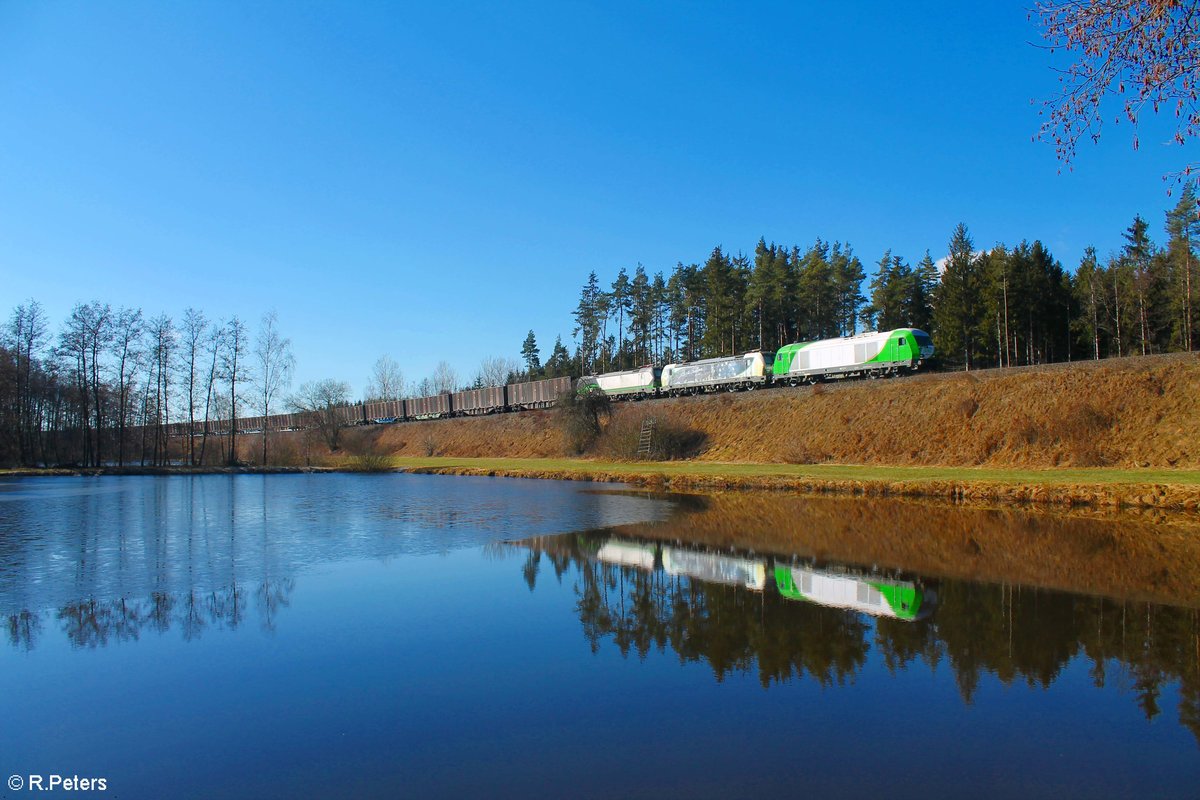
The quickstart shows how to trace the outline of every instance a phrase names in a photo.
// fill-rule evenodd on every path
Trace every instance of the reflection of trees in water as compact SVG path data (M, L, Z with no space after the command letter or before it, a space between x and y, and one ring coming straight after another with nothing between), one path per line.
M580 559L576 563L580 578L577 607L585 635L595 653L603 640L610 637L624 656L634 651L643 659L652 648L664 653L668 645L683 662L707 662L719 682L732 673L747 673L756 663L763 686L807 675L824 685L850 680L865 662L868 646L864 637L870 626L854 613L788 601L775 594L759 593L653 572Z
M17 614L10 615L5 619L9 642L13 646L26 651L32 650L41 631L41 620L39 616L29 611L23 611Z
M537 575L527 568L545 556L578 570L577 609L585 636L595 653L606 638L625 656L670 648L684 662L707 662L718 679L756 669L763 687L807 676L824 685L851 680L864 666L871 646L892 674L920 661L932 668L948 662L963 700L971 704L984 674L992 674L1006 686L1021 681L1031 687L1050 688L1073 658L1087 657L1095 686L1103 687L1115 677L1118 687L1132 693L1147 720L1161 714L1159 702L1164 687L1175 681L1180 686L1179 720L1200 740L1200 611L1140 602L1127 602L1047 590L949 580L938 581L936 610L931 618L915 621L866 617L855 612L784 599L771 586L763 593L597 561L595 540L582 536L532 541L524 575L532 587Z
M174 594L157 592L144 599L122 598L106 601L89 599L64 605L52 614L73 647L103 647L110 644L138 640L145 630L162 634L176 627L187 642L198 639L208 630L234 630L243 624L252 605L263 630L273 631L279 610L289 606L295 582L290 578L262 580L251 592L245 585L236 584L210 591L193 590ZM5 618L11 645L30 651L36 644L42 629L42 618L36 612L24 611Z

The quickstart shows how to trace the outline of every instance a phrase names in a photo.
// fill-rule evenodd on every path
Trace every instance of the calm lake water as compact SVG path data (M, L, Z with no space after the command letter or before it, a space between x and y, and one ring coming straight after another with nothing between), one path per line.
M1200 521L1172 517L1075 515L782 495L654 496L584 483L399 475L215 476L31 479L0 481L0 775L103 777L112 797L746 796L759 793L916 796L1197 796L1200 773ZM33 796L27 786L2 796Z

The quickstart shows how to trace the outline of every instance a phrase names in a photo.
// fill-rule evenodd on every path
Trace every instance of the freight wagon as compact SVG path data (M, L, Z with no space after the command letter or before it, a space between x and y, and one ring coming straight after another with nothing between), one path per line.
M511 410L545 408L554 405L560 396L570 392L572 388L572 380L569 376L507 385L507 404Z
M451 415L450 394L440 394L426 397L407 399L406 404L406 418L420 420L437 418Z
M506 410L505 387L501 386L466 390L451 394L451 412L453 416L476 415L483 415Z
M401 420L405 417L403 400L387 400L363 403L364 417L367 423L384 424Z

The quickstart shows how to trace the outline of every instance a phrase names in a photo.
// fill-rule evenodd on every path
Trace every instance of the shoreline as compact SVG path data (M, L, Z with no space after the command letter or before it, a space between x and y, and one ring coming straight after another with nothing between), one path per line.
M347 469L318 466L297 467L281 466L196 466L126 466L122 467L68 467L0 469L0 479L8 477L90 477L113 476L167 476L225 474L231 475L252 474L299 474L353 471Z
M1053 485L980 481L912 481L860 480L778 477L716 476L682 474L668 476L652 472L595 472L465 467L403 467L395 471L413 474L502 477L623 483L660 491L686 490L735 491L776 491L820 495L941 500L964 504L1006 503L1020 505L1040 505L1060 508L1097 507L1112 509L1149 509L1194 513L1200 510L1200 487L1153 483Z
M383 467L366 469L352 464L298 467L279 466L195 467L175 466L0 470L0 477L71 477L119 475L139 476L353 473L401 473L587 481L628 484L658 491L685 490L743 490L792 492L808 494L929 499L971 504L985 503L1117 509L1147 509L1189 512L1200 512L1200 470L1054 469L1033 469L819 464L806 465L680 461L646 462L610 462L579 459L426 457L422 458L390 458Z

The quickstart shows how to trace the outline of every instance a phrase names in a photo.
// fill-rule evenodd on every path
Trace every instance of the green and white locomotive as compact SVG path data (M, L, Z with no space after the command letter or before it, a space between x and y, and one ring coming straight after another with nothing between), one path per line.
M916 370L934 354L933 340L923 331L909 327L883 332L870 332L850 337L786 345L777 351L772 368L773 382L794 385L832 378L863 377L888 377Z
M644 366L636 369L580 377L576 387L577 392L584 393L597 390L616 399L641 399L659 394L661 368L653 366Z

